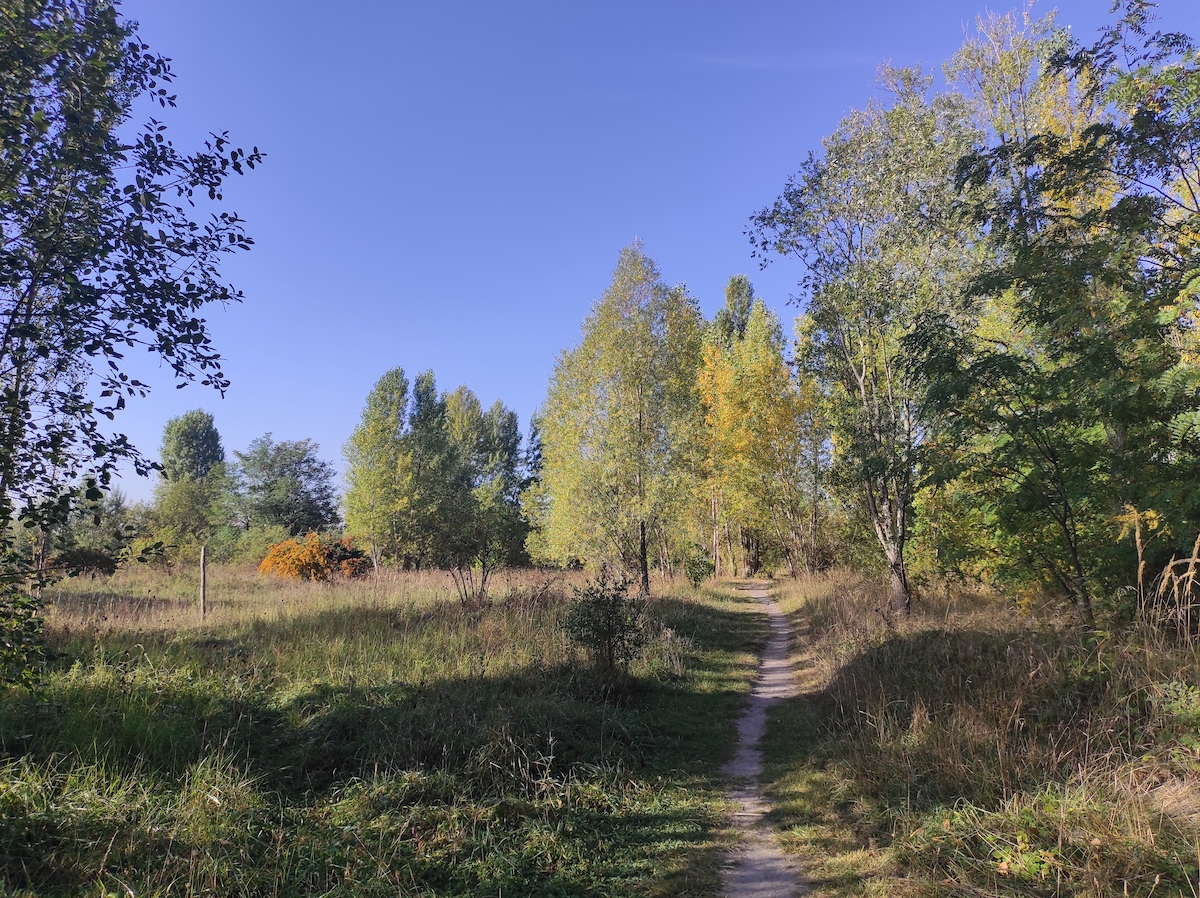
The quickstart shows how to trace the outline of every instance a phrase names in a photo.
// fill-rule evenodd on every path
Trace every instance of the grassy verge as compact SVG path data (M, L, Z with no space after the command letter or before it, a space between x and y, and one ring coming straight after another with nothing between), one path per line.
M1200 656L1195 647L1144 631L1106 632L1089 641L1051 614L1022 617L994 596L934 594L924 597L911 621L893 626L876 610L887 606L884 592L869 581L840 573L784 586L779 595L801 634L797 648L806 695L776 707L767 736L767 777L787 847L803 857L815 894L823 896L1193 896L1200 892Z
M202 626L196 619L191 583L139 573L108 582L76 583L51 598L47 620L56 662L43 692L0 694L0 893L20 895L420 895L424 896L711 895L716 890L726 809L715 772L732 745L734 712L753 676L763 618L736 594L680 588L651 602L663 630L623 683L603 682L573 653L560 628L567 601L565 584L531 576L510 580L506 595L484 608L466 609L454 601L443 582L401 575L367 585L285 585L257 579L247 572L216 570L212 579L213 612Z

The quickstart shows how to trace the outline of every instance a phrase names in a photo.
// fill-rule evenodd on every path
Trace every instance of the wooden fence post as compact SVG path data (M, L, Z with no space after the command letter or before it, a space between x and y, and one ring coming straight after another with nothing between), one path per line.
M202 621L205 619L207 610L206 579L207 546L202 546L200 550L200 616Z

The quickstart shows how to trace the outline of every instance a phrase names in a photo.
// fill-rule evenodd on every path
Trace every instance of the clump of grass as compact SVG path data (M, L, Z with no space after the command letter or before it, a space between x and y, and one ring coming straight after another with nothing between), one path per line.
M701 894L716 889L725 807L716 771L731 743L735 705L751 680L761 623L752 606L730 595L694 589L650 601L662 624L630 667L629 687L614 697L563 631L572 578L513 573L485 606L463 608L443 578L395 573L367 583L295 584L258 579L239 569L212 569L213 614L201 625L184 579L139 571L65 586L49 598L48 629L55 660L43 691L0 693L0 894L297 895Z
M1143 629L1085 635L1047 609L1024 617L999 596L928 588L909 621L887 618L880 584L839 572L784 587L783 601L805 628L801 649L809 675L809 695L782 708L769 735L771 769L782 821L796 850L824 849L827 859L814 862L840 894L987 895L1114 895L1193 894L1200 886L1197 853L1200 835L1200 654L1194 645Z

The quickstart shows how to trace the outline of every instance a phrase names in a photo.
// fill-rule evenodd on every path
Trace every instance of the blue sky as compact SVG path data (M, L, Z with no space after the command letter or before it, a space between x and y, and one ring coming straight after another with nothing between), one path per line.
M173 390L167 368L147 371L154 394L129 406L119 425L143 451L156 456L165 420L197 406L213 413L228 453L269 430L278 439L312 438L340 469L341 451L374 381L391 366L434 371L443 390L467 383L486 405L499 398L519 413L523 428L542 398L557 353L578 341L581 320L607 285L620 248L639 236L669 283L685 283L711 317L730 274L748 273L761 296L789 322L797 310L786 305L800 272L786 261L759 272L743 232L750 213L768 203L841 116L872 97L878 63L939 65L956 50L978 13L1010 7L966 0L750 2L433 3L242 0L127 0L121 7L153 49L173 59L180 107L163 116L178 147L196 147L209 131L228 130L237 145L256 145L269 155L262 168L230 184L225 205L242 215L257 246L225 266L246 302L207 315L233 385L224 397L196 385ZM1059 21L1087 41L1109 17L1107 0L1071 0L1057 4ZM1163 0L1162 25L1200 36L1199 0ZM154 483L127 475L119 486L133 499L148 498Z

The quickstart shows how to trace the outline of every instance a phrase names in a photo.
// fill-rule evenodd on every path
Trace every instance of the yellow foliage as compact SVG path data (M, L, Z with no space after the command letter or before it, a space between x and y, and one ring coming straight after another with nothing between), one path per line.
M348 579L365 573L369 564L362 552L352 547L350 540L323 540L317 533L310 533L303 542L291 539L272 545L259 567L259 573L283 578L316 581L325 581L337 576Z
M751 525L769 529L772 505L799 499L798 485L793 482L813 447L807 444L816 439L811 419L816 404L813 386L795 381L783 356L778 324L761 304L755 303L745 338L727 346L711 343L705 347L697 386L704 409L708 443L708 464L727 509L735 519Z

